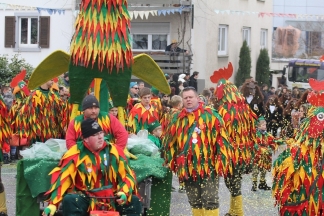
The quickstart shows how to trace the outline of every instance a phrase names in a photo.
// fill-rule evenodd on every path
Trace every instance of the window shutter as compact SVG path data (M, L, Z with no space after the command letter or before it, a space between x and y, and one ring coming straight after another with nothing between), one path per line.
M15 46L15 17L13 16L6 16L5 19L5 47L8 48L14 48Z
M50 38L50 17L48 16L41 16L40 19L40 24L39 30L40 28L39 35L39 46L42 48L49 48Z

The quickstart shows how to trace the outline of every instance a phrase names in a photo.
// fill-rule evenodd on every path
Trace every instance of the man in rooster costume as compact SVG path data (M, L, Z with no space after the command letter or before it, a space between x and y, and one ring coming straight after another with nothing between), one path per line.
M9 113L7 108L3 100L1 94L0 96L0 163L2 163L3 159L2 149L2 145L5 143L9 143L9 141L11 133L10 122L8 116ZM7 216L6 198L5 195L4 186L2 182L1 175L1 165L0 168L0 216Z
M66 127L68 119L66 112L67 107L64 102L60 99L58 95L54 93L51 89L53 82L52 80L46 82L41 85L27 97L25 101L24 100L20 109L19 109L14 121L17 132L20 139L27 138L27 141L32 144L37 141L44 142L51 138L62 138L65 134L64 128Z
M255 124L256 116L245 101L245 99L242 94L238 91L237 87L228 80L231 76L233 72L233 67L231 63L229 63L227 68L221 69L215 72L210 78L212 82L217 84L214 94L214 107L224 120L226 129L230 138L230 144L234 150L234 164L233 173L225 177L225 183L231 194L231 197L229 213L225 214L228 216L243 216L243 208L241 188L241 179L242 174L249 173L251 170L251 163L253 156L253 147L256 140L255 133Z
M323 174L324 160L323 149L324 135L324 98L323 87L324 83L311 79L309 81L310 85L314 91L308 94L308 102L312 105L308 112L306 119L301 125L299 130L295 133L294 141L287 150L282 153L274 163L273 176L273 187L272 185L273 194L280 209L280 215L288 216L303 215L313 215L311 216L323 215L324 203L323 204L324 196L323 184L324 180Z
M165 159L171 170L177 174L179 179L184 181L187 195L194 216L219 216L219 198L218 196L219 176L226 176L231 173L232 165L234 158L227 134L224 121L218 113L209 107L204 107L202 103L199 103L199 95L193 87L188 87L182 90L182 95L184 107L179 113L175 114L166 132L163 145L165 146Z

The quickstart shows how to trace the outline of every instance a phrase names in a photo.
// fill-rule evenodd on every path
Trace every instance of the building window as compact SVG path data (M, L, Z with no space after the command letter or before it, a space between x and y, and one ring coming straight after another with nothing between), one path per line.
M219 26L218 49L218 55L225 55L229 54L227 52L227 42L228 26L226 25L221 25Z
M19 17L18 22L19 22L19 26L18 30L19 34L19 47L30 47L37 48L38 46L38 17Z
M131 23L132 29L131 27L132 41L132 50L135 51L165 51L165 50L167 46L170 42L169 32L170 30L170 23L157 23L137 22L133 22Z
M50 32L50 16L41 16L37 13L15 13L15 16L5 16L5 30L4 28L5 35L5 48L14 48L15 51L39 51L43 48L49 48Z
M322 42L322 32L308 31L306 31L306 40L305 42L306 46L306 50L305 50L308 55L314 55L312 56L320 55L323 53Z
M244 40L246 41L248 46L250 46L251 31L251 28L247 27L243 27L242 34L243 32L243 42Z
M133 40L132 45L132 50L136 50L149 51L147 50L154 51L160 51L165 50L168 44L167 38L168 40L168 35L166 34L133 34L132 36Z
M260 45L262 49L265 48L267 48L267 29L261 29Z

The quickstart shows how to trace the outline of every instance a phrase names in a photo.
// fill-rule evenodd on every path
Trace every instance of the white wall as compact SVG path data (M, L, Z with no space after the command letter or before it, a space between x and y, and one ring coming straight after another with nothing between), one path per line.
M256 14L235 15L231 14L216 14L213 10L229 10L261 12L272 12L272 0L267 0L263 2L259 1L233 0L226 1L220 0L196 0L195 3L194 36L193 40L194 48L194 65L193 69L200 72L199 78L202 78L206 80L206 88L215 85L210 82L210 77L215 70L227 66L228 62L232 62L234 67L234 73L236 73L238 66L240 49L243 43L242 27L251 27L251 56L252 62L251 75L255 77L255 71L257 59L261 48L260 43L260 33L262 28L268 30L268 42L269 55L271 55L272 18L268 17L261 18ZM228 37L228 57L218 57L218 28L219 24L224 24L229 26ZM234 82L235 74L229 79Z
M41 11L40 16L50 16L50 44L49 48L44 48L39 52L22 52L16 51L12 48L4 48L4 34L0 34L0 54L7 54L11 56L15 54L19 54L23 58L29 63L35 67L45 58L54 51L59 49L64 51L69 52L69 48L72 35L74 31L74 20L75 18L71 9L72 1L64 0L49 0L45 1L33 0L26 1L10 0L12 1L4 0L6 1L1 0L2 3L6 3L27 6L47 8L58 9L65 9L65 14L58 15L58 13L50 15L47 11ZM24 12L34 12L38 13L38 11L22 10L0 10L0 23L2 23L0 30L2 33L4 30L5 16L14 16L15 13Z

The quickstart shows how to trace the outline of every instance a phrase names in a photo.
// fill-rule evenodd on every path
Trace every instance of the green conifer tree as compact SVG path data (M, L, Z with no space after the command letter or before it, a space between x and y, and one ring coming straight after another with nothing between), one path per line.
M251 59L250 50L248 46L246 41L244 40L243 44L240 50L240 54L239 56L240 58L239 63L239 67L236 75L235 82L236 86L238 86L238 87L244 83L245 79L249 78L250 77L251 67Z
M256 82L257 80L259 85L266 84L269 86L270 82L270 61L267 49L261 49L260 52L257 62L256 69Z

